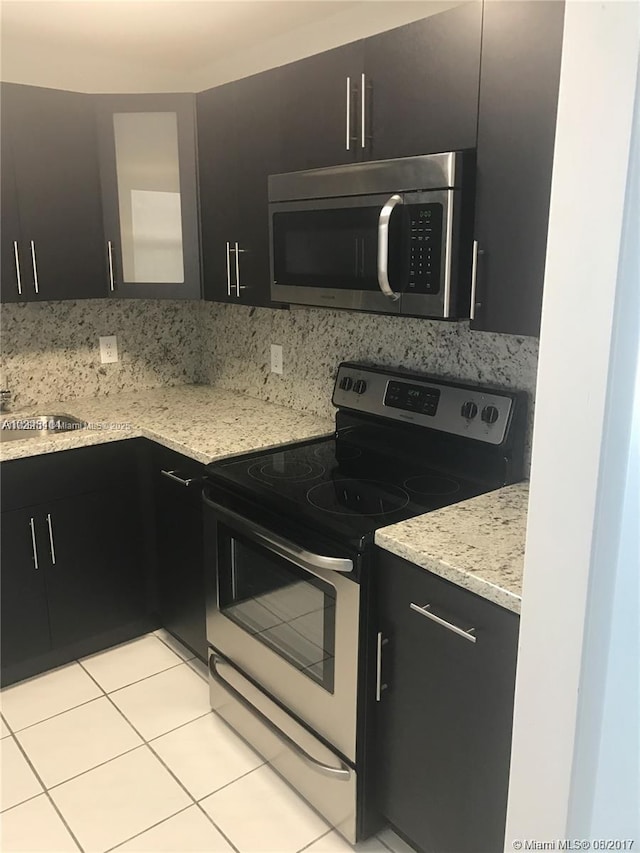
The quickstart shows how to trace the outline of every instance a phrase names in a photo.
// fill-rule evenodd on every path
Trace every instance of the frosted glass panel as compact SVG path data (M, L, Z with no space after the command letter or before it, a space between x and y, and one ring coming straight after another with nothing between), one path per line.
M117 113L113 115L123 269L123 277L126 282L161 283L184 283L184 272L177 125L177 116L174 112L159 113Z

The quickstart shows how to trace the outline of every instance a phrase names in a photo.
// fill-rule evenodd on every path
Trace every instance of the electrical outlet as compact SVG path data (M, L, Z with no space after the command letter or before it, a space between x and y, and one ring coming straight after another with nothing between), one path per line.
M114 336L100 336L99 339L100 353L101 363L113 363L118 361L118 357L117 336L113 335Z
M282 375L283 371L283 349L281 345L271 345L271 372Z

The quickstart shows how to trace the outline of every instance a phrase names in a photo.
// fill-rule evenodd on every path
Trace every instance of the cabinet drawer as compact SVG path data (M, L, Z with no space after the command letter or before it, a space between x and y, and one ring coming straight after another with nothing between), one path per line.
M88 447L74 449L3 462L0 467L0 476L2 484L2 509L7 511L102 489L131 486L136 489L137 477L137 452L138 442L135 438L121 441Z

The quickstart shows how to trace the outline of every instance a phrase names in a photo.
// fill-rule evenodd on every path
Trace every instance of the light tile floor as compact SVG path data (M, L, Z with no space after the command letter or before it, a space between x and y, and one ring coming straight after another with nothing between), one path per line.
M5 853L63 853L120 851L158 853L190 853L194 851L256 853L349 853L354 849L326 824L250 747L210 710L206 668L165 630L161 630L4 689L0 696L2 715L0 749L0 849ZM411 853L410 848L388 829L354 848L361 853Z

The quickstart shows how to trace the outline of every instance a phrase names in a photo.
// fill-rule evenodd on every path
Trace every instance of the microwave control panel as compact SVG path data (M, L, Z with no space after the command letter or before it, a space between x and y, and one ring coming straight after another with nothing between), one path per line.
M424 204L409 205L409 274L406 292L418 294L435 294L440 291L441 252L443 208L441 203L426 203Z

